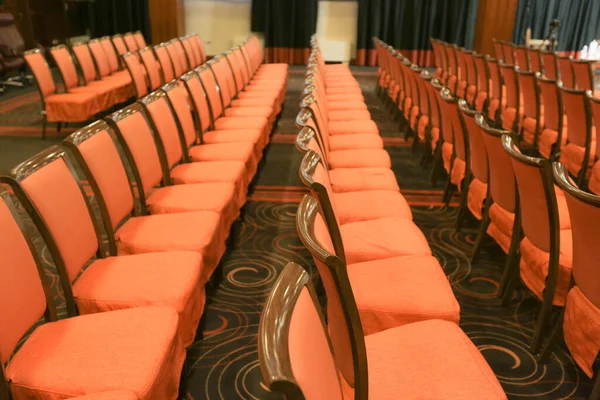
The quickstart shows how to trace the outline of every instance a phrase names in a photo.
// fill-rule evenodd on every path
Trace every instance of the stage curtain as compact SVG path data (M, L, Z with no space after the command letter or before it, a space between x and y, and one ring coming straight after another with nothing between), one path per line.
M516 19L512 39L514 43L525 44L526 29L531 26L533 39L546 39L549 33L549 24L554 19L558 19L561 24L557 31L558 45L556 49L560 52L573 54L581 50L585 44L589 44L592 40L600 38L600 0L519 0Z
M140 30L148 43L152 43L149 18L149 13L148 0L95 0L93 8L94 29L92 33L92 37L101 37L107 35L121 34Z
M472 48L477 14L478 0L423 0L419 1L407 0L359 0L357 47L356 64L361 65L375 65L376 59L372 38L376 36L400 51L410 58L412 62L425 66L433 66L433 54L431 49L430 38L437 38L463 46L467 48Z
M318 0L266 0L264 25L265 43L265 63L307 64L310 51L310 36L316 32L318 5Z

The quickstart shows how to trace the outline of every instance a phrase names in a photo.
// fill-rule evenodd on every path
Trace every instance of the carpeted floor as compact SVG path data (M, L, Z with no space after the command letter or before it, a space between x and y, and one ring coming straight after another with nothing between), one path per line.
M224 277L218 287L209 293L205 315L204 338L195 342L189 350L181 385L182 399L276 399L280 398L267 391L262 383L257 356L256 333L264 302L278 274L288 261L294 261L313 269L310 257L297 236L295 228L295 213L298 202L306 192L297 176L301 155L292 145L297 132L294 121L298 108L303 69L293 69L290 78L286 107L264 158L264 162L244 210L242 219L234 224L233 242L221 263ZM377 122L393 161L393 165L403 193L411 205L415 221L427 236L434 254L439 260L449 278L461 306L461 326L478 347L493 369L511 399L585 399L591 390L591 382L576 365L563 345L556 350L546 365L539 365L527 349L533 329L538 302L520 286L508 307L501 307L495 296L505 256L492 240L487 240L480 260L471 266L468 259L476 233L476 224L472 223L458 235L454 231L455 207L445 208L440 203L443 181L433 187L428 182L428 173L418 165L419 154L411 154L410 145L399 138L397 126L382 109L374 94L375 77L372 69L357 72L373 117ZM15 160L50 143L46 141L39 145L32 139L0 137L0 171L7 167L6 152L17 154ZM27 104L13 108L10 117L15 121L24 121L27 113L36 105ZM57 276L50 259L45 251L48 275ZM61 299L56 279L53 279L57 300ZM4 119L0 115L0 125L9 126ZM36 126L35 121L18 126ZM9 149L1 148L8 139Z

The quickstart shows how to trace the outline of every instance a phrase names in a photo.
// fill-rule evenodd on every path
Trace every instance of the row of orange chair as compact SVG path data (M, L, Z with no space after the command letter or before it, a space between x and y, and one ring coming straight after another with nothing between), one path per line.
M423 118L422 109L429 111L429 120L440 122L436 127L442 131L440 137L446 147L444 161L449 175L448 182L462 190L457 220L459 230L468 212L481 222L470 262L475 262L486 234L492 237L507 255L498 293L504 304L512 300L515 286L520 279L542 304L531 343L531 352L545 359L551 351L558 333L564 329L564 338L576 361L588 376L593 376L592 364L597 356L599 347L590 344L599 342L600 332L594 322L600 318L600 300L597 295L600 279L595 266L599 255L597 226L600 221L600 197L586 192L574 182L565 164L540 157L535 152L532 157L522 153L527 144L515 130L496 128L484 112L475 108L436 78L429 77L423 72L421 76L428 79L414 80L415 84L428 85L435 101L432 108L421 108L419 100L413 113ZM381 93L395 96L395 72L387 69L393 57L410 66L410 61L396 50L381 41L376 41L379 51ZM577 93L580 97L580 114L569 113L569 127L588 123L586 130L589 136L590 114L581 112L598 103L589 93L564 89L563 96ZM561 318L550 336L547 331L553 306L563 307ZM411 103L416 90L402 81L399 86L406 103ZM600 380L596 379L594 391L596 398L600 395ZM511 85L506 85L506 92L510 97ZM515 67L500 65L513 71Z
M321 310L307 272L295 264L288 265L275 285L263 313L259 330L259 356L265 380L271 389L295 398L318 399L356 399L427 398L506 399L499 382L475 346L458 326L460 310L447 279L438 261L434 258L423 234L413 222L410 208L400 192L381 138L366 108L359 85L345 66L324 65L317 42L313 39L314 48L310 59L302 108L297 120L300 129L296 145L304 154L299 175L312 192L300 202L297 215L298 234L313 257L327 297L326 310Z
M2 227L0 298L5 305L0 312L0 397L15 399L69 398L89 394L94 399L178 399L179 381L186 349L195 339L204 310L205 286L213 275L225 251L227 236L245 201L247 191L272 130L272 114L281 109L282 90L286 88L287 64L262 65L262 51L255 37L227 53L247 53L251 70L240 61L214 79L213 72L221 64L200 67L165 85L131 105L68 136L59 146L53 146L14 168L10 175L0 176L0 223ZM68 315L59 320L46 276L29 228L24 225L24 216L16 210L22 207L39 233L57 269ZM225 100L235 72L247 76L233 92L232 99ZM37 327L36 322L44 316L44 322Z

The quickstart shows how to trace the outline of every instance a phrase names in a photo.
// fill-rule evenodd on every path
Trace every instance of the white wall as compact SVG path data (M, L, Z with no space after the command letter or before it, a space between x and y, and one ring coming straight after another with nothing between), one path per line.
M250 35L251 5L250 1L198 0L184 0L185 12L186 32L197 32L205 43L207 54L214 55L226 50ZM349 50L354 57L355 48L358 6L357 2L346 2L320 1L317 26L317 33L321 41L342 41L348 44Z

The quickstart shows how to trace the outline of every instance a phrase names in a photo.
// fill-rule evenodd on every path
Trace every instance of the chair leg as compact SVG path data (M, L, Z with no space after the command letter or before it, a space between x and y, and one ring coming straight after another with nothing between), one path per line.
M461 183L461 196L459 208L457 215L456 222L456 232L460 232L462 228L466 215L468 208L468 195L470 183L470 177L464 177Z
M434 186L437 182L439 172L439 170L443 161L442 158L441 145L438 143L435 150L433 157L433 164L432 169L430 175L430 181Z
M47 117L44 113L42 121L42 139L45 139L46 135L47 123Z
M549 296L544 295L544 299L537 319L535 328L534 333L530 347L531 354L536 354L540 351L542 336L551 316L552 312L552 300L553 296L549 298Z
M510 255L507 259L506 276L503 275L502 280L500 284L501 302L502 305L505 306L509 303L511 299L516 286L519 279L520 265L520 254L515 251L515 253Z
M445 206L448 207L455 189L455 186L452 184L450 175L448 175L442 199L442 202L444 202Z
M57 122L57 132L61 133L59 132L61 132L62 124L61 122Z
M418 135L415 135L411 148L412 155L413 154L415 154L419 143L420 141L420 139Z
M600 373L597 372L594 384L591 395L590 396L590 400L600 400Z
M538 358L538 363L542 364L546 363L549 356L553 350L556 346L556 342L562 329L561 329L563 324L564 318L564 309L563 309L558 319L546 344L542 349L540 354Z
M473 264L476 260L481 248L484 239L487 233L487 229L490 223L489 208L492 202L491 197L488 193L484 207L480 224L473 252L470 259L470 263Z

